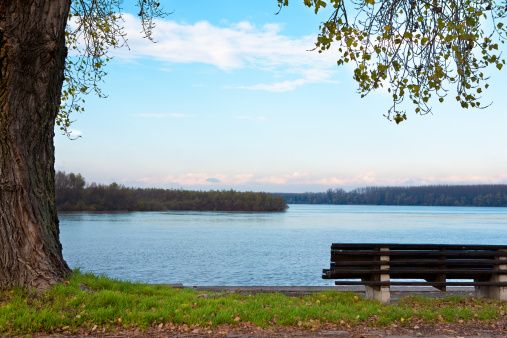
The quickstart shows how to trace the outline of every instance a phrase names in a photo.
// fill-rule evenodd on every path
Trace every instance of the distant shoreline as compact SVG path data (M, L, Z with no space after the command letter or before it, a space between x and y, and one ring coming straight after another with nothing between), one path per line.
M344 205L390 205L413 206L446 206L507 207L507 184L498 184L496 185L446 185L395 187L372 187L360 188L347 192L342 189L330 189L325 192L315 193L272 193L271 195L278 197L283 197L288 204L321 204Z

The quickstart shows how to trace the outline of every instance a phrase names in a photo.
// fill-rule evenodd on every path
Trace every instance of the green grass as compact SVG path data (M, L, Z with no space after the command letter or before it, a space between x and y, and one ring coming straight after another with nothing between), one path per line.
M353 293L341 292L321 292L310 296L294 297L277 294L240 295L236 294L210 294L207 298L190 289L175 289L168 287L127 282L75 271L70 279L46 292L38 294L19 289L0 291L0 334L30 334L36 332L76 331L84 328L104 330L139 328L143 330L150 326L168 323L193 327L211 327L223 324L235 324L239 322L250 322L262 327L272 327L276 325L297 326L308 329L324 323L332 323L349 326L365 323L372 326L411 325L417 322L465 322L473 320L487 321L497 319L507 312L505 303L489 300L454 297L439 300L411 297L401 299L388 306L369 300L364 300ZM92 292L81 291L80 284L86 285Z

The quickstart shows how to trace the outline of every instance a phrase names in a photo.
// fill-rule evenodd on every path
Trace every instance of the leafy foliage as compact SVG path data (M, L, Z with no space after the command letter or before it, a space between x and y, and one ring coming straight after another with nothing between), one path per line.
M500 57L498 42L504 43L506 36L504 25L501 21L507 16L507 3L493 0L391 0L384 1L365 0L304 0L304 4L318 12L329 5L333 7L333 11L328 20L322 23L316 47L319 52L329 50L333 45L337 45L340 55L338 65L353 63L355 66L353 78L358 84L358 91L362 97L375 90L385 86L392 96L393 104L385 116L399 123L407 119L406 112L398 107L406 99L415 105L415 113L426 114L431 112L431 98L438 98L439 102L443 102L448 92L447 85L455 85L457 94L455 98L463 108L484 108L480 101L482 92L489 86L483 69L492 65L501 70L506 61ZM288 0L278 0L280 8L288 5Z
M69 54L66 60L65 73L65 79L62 90L60 111L55 122L66 136L72 137L69 130L71 123L70 116L72 112L84 112L84 95L93 93L100 97L105 96L100 87L103 78L107 73L104 67L111 59L109 53L111 48L128 47L126 35L121 25L123 21L122 6L122 0L72 0L65 34L66 38L66 44ZM138 15L141 19L142 29L146 38L153 41L152 31L155 26L153 19L167 15L162 9L159 2L154 0L138 0L137 5L139 9Z

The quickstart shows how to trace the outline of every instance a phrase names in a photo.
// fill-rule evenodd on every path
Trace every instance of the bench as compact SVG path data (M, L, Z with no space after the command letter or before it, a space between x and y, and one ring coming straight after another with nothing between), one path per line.
M323 279L337 279L334 285L364 285L366 290L366 298L377 300L385 304L390 303L390 286L431 286L445 292L447 286L474 286L477 298L492 298L507 301L507 245L470 245L420 244L344 244L334 243L331 247L331 264L330 269L323 269ZM351 279L362 279L359 281L351 281ZM394 279L402 281L391 281Z

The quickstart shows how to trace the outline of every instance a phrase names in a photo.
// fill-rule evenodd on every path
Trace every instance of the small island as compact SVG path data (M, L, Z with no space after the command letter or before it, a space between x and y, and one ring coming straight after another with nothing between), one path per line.
M55 176L55 190L57 210L62 211L167 211L171 210L188 211L233 211L256 212L282 212L287 210L288 206L283 197L279 197L263 192L240 192L232 190L214 191L194 191L174 189L138 188L133 188L114 183L108 185L93 183L87 184L82 174L77 174L58 171Z

